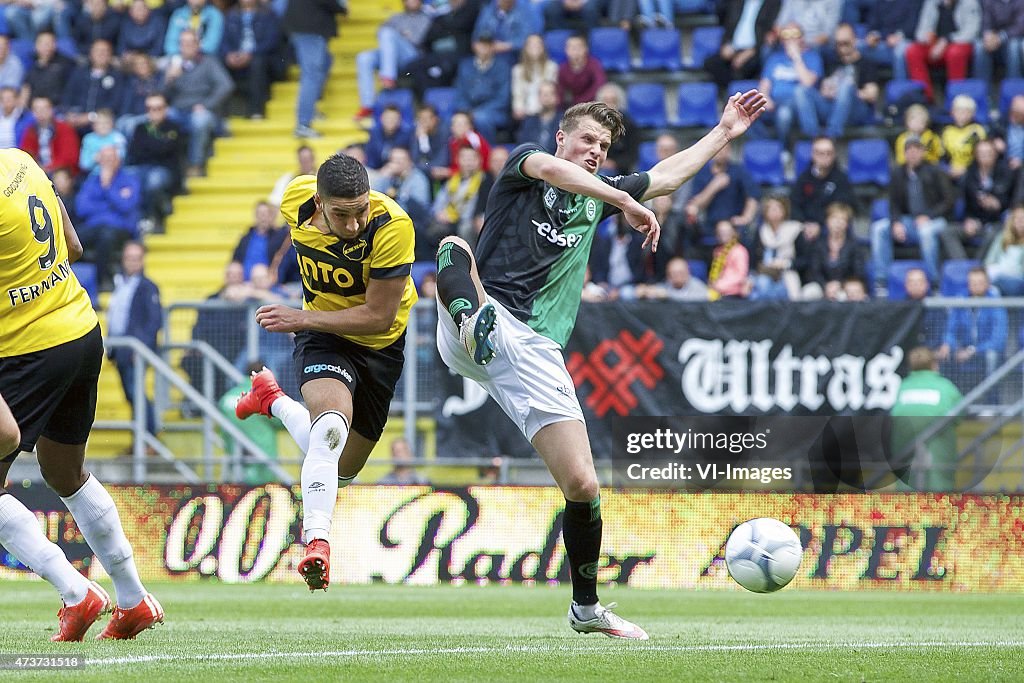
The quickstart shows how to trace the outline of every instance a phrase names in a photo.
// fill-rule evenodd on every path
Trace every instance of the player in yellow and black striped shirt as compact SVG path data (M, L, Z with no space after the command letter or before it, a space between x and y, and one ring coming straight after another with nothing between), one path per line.
M279 417L305 454L301 476L303 503L303 540L308 549L298 568L310 589L326 589L329 583L329 534L338 488L354 480L383 431L393 394L403 368L405 333L409 312L417 297L410 274L414 256L414 228L407 214L390 197L370 190L366 169L353 158L339 153L326 160L314 176L297 176L285 190L281 211L289 225L302 277L304 302L301 310L278 304L263 306L257 312L257 322L271 332L295 332L295 362L305 406L282 393L269 369L254 374L252 391L242 396L235 411L240 419L258 413Z
M0 486L4 483L13 460L22 451L36 450L40 469L47 485L61 496L85 538L115 585L117 601L114 617L99 637L127 640L165 618L161 606L142 586L113 500L103 486L84 469L85 446L93 424L103 347L98 320L86 293L70 267L82 254L82 248L65 208L45 173L28 154L14 148L0 150L0 275L0 421ZM7 491L0 487L0 544L57 589L65 605L60 612L60 630L52 640L79 641L111 603L105 591L73 569L60 549L43 536L35 516Z

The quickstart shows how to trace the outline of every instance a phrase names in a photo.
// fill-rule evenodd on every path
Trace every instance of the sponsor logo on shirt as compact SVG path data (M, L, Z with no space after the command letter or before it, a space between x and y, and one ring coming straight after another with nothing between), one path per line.
M579 234L568 234L546 222L541 223L531 219L531 222L535 225L538 235L556 246L568 248L574 248L582 244L583 236Z

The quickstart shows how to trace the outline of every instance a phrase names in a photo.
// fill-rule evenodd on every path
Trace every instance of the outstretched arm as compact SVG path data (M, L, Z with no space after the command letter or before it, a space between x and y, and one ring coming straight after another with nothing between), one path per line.
M660 226L653 213L627 193L603 182L583 168L569 161L544 153L534 153L522 160L521 172L530 177L543 180L549 184L565 191L592 197L619 208L630 225L646 236L642 248L650 244L655 252L660 236Z
M645 201L655 197L672 193L693 176L730 141L744 134L758 117L765 111L766 100L765 95L755 89L742 94L738 93L729 98L718 125L691 147L661 161L648 171L650 185L644 197Z

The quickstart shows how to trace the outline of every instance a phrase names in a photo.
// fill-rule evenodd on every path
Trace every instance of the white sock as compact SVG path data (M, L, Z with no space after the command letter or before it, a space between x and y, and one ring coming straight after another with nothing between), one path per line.
M0 543L22 563L55 587L66 605L78 605L86 596L91 582L70 564L62 550L44 536L37 519L22 503L11 495L0 495Z
M270 409L271 413L281 421L304 455L308 450L310 439L311 419L308 411L302 404L288 396L282 396L273 402Z
M600 602L589 605L581 605L573 600L572 604L572 608L577 617L585 621L593 619L597 616L597 610L600 606Z
M301 483L303 499L303 542L307 544L316 538L328 540L338 489L338 462L348 436L349 428L346 418L338 411L328 411L321 414L312 424L309 437L310 446L301 468Z
M133 557L133 550L124 533L116 506L107 491L95 477L90 475L85 484L71 496L61 498L72 514L85 539L112 580L115 588L117 605L122 608L130 608L139 604L145 596L146 592L139 578Z

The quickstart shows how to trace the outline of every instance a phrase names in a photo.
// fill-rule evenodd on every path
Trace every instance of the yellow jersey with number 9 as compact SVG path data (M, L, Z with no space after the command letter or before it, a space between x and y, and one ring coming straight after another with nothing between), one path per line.
M17 149L2 149L0 153L0 187L3 193L0 199L0 291L4 297L0 305L0 357L16 356L54 347L82 337L96 327L98 320L86 292L71 269L60 207L50 180L29 154Z
M281 202L281 212L289 226L301 273L304 299L303 308L307 310L332 311L343 310L364 304L369 280L404 277L406 282L401 303L395 321L386 333L367 335L338 335L372 349L381 349L395 342L406 329L410 308L417 302L417 293L410 274L414 256L414 228L411 220L404 210L387 195L372 190L368 193L370 207L366 231L354 240L342 240L332 234L326 234L308 223L315 212L316 176L302 175L292 180L286 188Z

